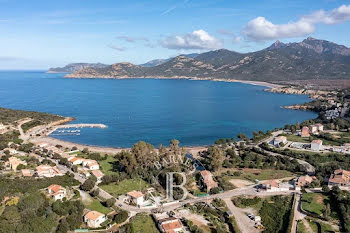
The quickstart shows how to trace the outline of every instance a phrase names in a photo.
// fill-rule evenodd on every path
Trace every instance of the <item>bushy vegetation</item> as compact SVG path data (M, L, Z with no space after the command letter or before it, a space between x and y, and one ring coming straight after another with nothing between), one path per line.
M26 179L11 179L0 177L0 200L3 200L4 196L9 196L18 197L19 201L11 201L11 204L7 203L2 208L2 214L0 214L0 232L7 232L20 233L24 232L28 233L51 232L64 233L77 228L82 224L82 215L84 207L80 201L57 201L53 203L49 200L41 193L39 190L47 187L52 184L58 184L64 186L69 186L77 184L71 176L64 176L62 177L58 177L42 179L36 179L32 178Z
M270 233L284 233L288 227L289 221L289 215L292 210L291 205L292 205L291 196L274 196L264 201L260 210L259 213L262 219L262 221L265 227L265 232Z
M55 121L61 120L64 118L63 117L56 115L45 113L30 111L16 110L4 108L0 108L0 121L4 124L12 124L16 121L26 118L29 118L34 119L43 123L49 123Z
M33 178L19 179L12 179L1 176L0 177L0 200L1 200L6 196L7 196L18 193L30 193L40 189L46 188L52 184L57 184L63 186L74 186L79 184L79 182L75 180L72 176L68 175L63 175L65 176L58 176L51 178L37 179Z
M256 205L262 201L261 198L258 197L250 198L236 197L232 199L233 204L239 207L244 208Z
M331 203L331 207L337 212L341 223L342 232L350 232L350 204L349 206L350 200L350 192L340 190L338 186L334 186L330 192L328 194L330 198Z

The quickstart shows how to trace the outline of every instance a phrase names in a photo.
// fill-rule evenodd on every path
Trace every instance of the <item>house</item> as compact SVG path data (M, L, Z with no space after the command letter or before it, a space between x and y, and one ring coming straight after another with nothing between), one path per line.
M275 180L269 180L267 181L262 184L262 189L266 189L264 190L272 192L280 191L279 188L279 183Z
M88 178L92 175L90 173L87 169L83 168L80 168L79 166L78 171L81 175L82 176L87 179Z
M324 130L324 126L320 123L316 123L318 124L315 124L317 128L318 132L323 132Z
M144 201L144 196L142 192L138 191L134 191L136 190L129 192L127 193L128 199L130 203L135 205L138 206L142 205Z
M322 141L323 140L319 140L319 139L317 140L313 140L311 143L311 150L318 151L323 150Z
M90 170L99 170L99 165L96 161L92 163L89 163L85 166Z
M67 160L73 165L78 165L83 163L84 159L79 157L71 157Z
M86 223L88 227L93 228L97 228L101 227L101 224L107 220L107 217L103 214L99 212L95 211L89 211L89 212L85 214L84 218L84 222Z
M23 177L31 177L33 175L33 171L28 169L22 169L21 172Z
M218 184L213 180L213 176L211 172L207 170L204 170L200 172L202 180L207 191L207 193L208 191L209 193L212 188L218 187Z
M100 170L93 170L91 173L97 178L97 182L101 182L104 175Z
M158 221L158 225L161 232L166 233L180 233L185 232L183 228L183 226L180 220L174 217L168 217L170 218L161 219Z
M285 145L287 142L287 137L283 136L277 136L279 137L275 137L273 141L273 145L277 147L281 144L281 143Z
M12 169L13 171L17 171L17 167L21 164L25 166L28 164L26 162L21 160L16 157L10 157L8 160L8 164L11 170Z
M301 133L301 137L310 137L310 132L308 127L304 126L302 129Z
M350 184L350 171L343 170L341 169L337 169L339 170L335 170L333 174L331 175L329 179L328 184L334 186L332 185L339 186L349 186Z
M63 187L59 185L53 184L51 185L47 188L48 195L49 194L55 201L60 200L61 200L66 197L66 189Z
M37 167L36 166L35 173L36 173L38 177L49 177L60 176L65 175L59 170L58 170L56 166L52 167L49 165L41 165Z
M312 134L316 134L318 131L318 127L315 125L310 125L309 127L310 131Z
M2 150L5 151L9 151L10 154L13 155L17 154L19 152L15 149L11 148L6 148Z
M301 187L306 187L310 185L316 178L317 177L312 177L307 175L305 176L301 176L296 179L294 183L294 189L297 190L301 190Z

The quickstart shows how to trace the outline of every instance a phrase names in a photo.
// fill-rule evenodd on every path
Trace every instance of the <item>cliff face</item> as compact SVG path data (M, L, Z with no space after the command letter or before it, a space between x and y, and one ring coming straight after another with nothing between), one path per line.
M243 54L223 49L203 53L192 57L181 55L155 66L147 67L135 65L128 63L118 63L110 66L99 68L88 67L66 76L72 78L88 78L92 77L107 78L157 77L178 78L178 77L197 78L207 78L234 79L272 82L273 81L305 80L314 79L350 79L350 49L344 46L323 40L319 40L312 38L308 38L299 43L293 43L285 44L277 41L269 47L263 50L255 52Z

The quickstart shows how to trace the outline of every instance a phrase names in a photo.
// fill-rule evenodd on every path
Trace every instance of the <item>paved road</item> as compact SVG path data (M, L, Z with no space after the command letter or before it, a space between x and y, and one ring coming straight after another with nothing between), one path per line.
M301 208L301 195L297 193L296 195L295 193L294 201L295 203L293 213L294 211L294 218L292 224L291 233L296 233L297 231L297 225L298 221L303 219L307 216L306 215L302 213Z

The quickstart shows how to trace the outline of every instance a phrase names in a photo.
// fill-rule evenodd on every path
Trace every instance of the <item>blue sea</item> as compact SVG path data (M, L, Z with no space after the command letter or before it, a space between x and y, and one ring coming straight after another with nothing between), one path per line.
M229 138L236 137L239 132L251 136L253 131L268 130L313 118L318 115L312 112L283 109L279 106L303 103L309 101L308 96L279 94L262 91L267 87L238 83L203 81L179 80L140 79L71 79L63 78L64 74L47 74L43 71L0 71L0 107L46 112L77 118L73 123L103 123L109 127L105 129L82 129L80 135L59 135L54 137L65 140L88 145L115 147L130 147L139 140L143 140L156 146L160 144L167 145L171 139L178 139L183 146L209 145L219 138Z

